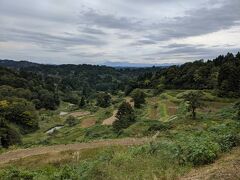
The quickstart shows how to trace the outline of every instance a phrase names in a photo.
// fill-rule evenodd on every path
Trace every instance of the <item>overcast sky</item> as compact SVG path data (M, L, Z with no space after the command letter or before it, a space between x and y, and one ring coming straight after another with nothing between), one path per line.
M221 54L240 51L240 0L130 0L0 0L0 59L4 59L27 60L36 62L56 64L69 63L79 64L83 63L100 64L107 61L116 62L145 63L155 64L168 63L179 63L201 59L213 58Z

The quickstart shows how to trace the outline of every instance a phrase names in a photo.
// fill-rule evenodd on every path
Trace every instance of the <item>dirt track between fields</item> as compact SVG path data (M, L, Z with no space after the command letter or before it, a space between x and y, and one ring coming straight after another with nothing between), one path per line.
M149 140L146 138L137 139L135 138L125 138L121 139L115 139L98 141L87 143L71 144L63 145L56 145L43 147L39 147L24 149L20 149L7 152L0 155L0 165L3 164L10 163L8 162L13 161L28 157L45 154L51 153L55 153L67 151L77 151L85 149L91 149L101 147L114 146L119 145L123 146L140 145L145 143Z
M102 125L105 125L110 126L115 122L117 118L116 119L116 115L118 111L119 110L114 110L113 115L110 117L104 120L103 119ZM126 97L125 100L127 102L134 108L134 102L133 102L131 97Z
M102 125L106 125L110 126L115 122L117 118L116 119L116 115L118 111L116 109L113 113L113 115L109 118L105 119L102 123Z

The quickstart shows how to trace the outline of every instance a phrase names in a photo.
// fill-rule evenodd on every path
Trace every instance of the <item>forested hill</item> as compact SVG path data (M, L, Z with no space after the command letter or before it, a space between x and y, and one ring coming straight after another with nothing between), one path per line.
M32 77L37 78L37 80L42 82L38 84L44 84L42 87L54 92L56 91L61 92L63 97L65 93L72 94L73 91L83 92L87 92L89 96L98 91L103 91L115 94L119 91L125 91L127 94L136 88L151 88L156 90L156 92L160 92L165 89L215 89L219 96L229 96L236 97L240 96L240 55L239 51L236 55L229 53L226 55L221 55L212 60L205 61L201 60L163 68L161 67L137 68L114 68L105 66L91 65L46 65L31 63L30 62L0 61L0 66L11 67L18 69L16 73L28 82L32 82ZM11 78L7 83L12 82ZM68 98L65 99L69 101Z
M27 61L21 61L7 60L8 59L2 60L0 58L0 66L4 67L13 68L17 68L15 69L30 67L36 66L40 66L40 64Z
M155 89L160 92L165 89L213 89L219 96L238 97L240 96L240 51L235 55L229 53L226 55L221 55L214 59L205 62L202 60L186 63L180 66L173 66L153 72L149 72L139 76L136 83L133 86L129 85L128 89L139 88L150 88Z

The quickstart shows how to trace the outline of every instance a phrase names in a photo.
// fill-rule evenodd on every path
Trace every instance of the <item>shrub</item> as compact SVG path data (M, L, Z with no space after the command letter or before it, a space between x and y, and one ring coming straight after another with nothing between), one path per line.
M219 143L222 152L230 151L230 150L238 144L239 138L237 135L229 134L228 135L224 135L220 136L218 140L218 145Z
M73 127L74 126L78 123L76 118L72 116L70 116L66 119L65 123L70 127Z
M187 161L188 161L194 164L195 165L202 165L212 163L217 158L218 154L220 148L218 144L213 142L208 141L195 139L195 141L190 143L187 147L186 150Z
M164 131L170 129L170 126L169 125L158 122L159 123L155 123L151 125L148 129L148 131L152 132L159 131Z
M1 179L4 180L33 180L35 175L36 174L29 171L16 169L15 168L11 168L3 172Z
M240 119L240 101L236 102L238 103L235 103L234 107L236 110L236 117L239 121Z
M21 136L19 132L13 127L8 125L3 119L0 119L0 147L3 146L1 147L7 148L12 145L16 144L20 144L21 142Z

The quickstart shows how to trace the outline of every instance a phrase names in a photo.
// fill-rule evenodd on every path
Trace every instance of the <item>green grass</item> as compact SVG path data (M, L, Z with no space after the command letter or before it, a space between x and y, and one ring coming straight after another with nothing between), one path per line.
M93 138L89 138L85 136L86 130L81 127L81 121L90 118L95 118L97 124L91 128L93 131L96 125L96 130L100 130L104 128L98 128L104 119L111 117L113 112L116 108L115 106L119 105L124 99L123 97L114 96L114 105L108 108L103 108L95 107L91 114L84 117L78 118L79 120L78 124L72 127L65 126L65 127L59 130L53 135L50 136L45 133L47 130L58 125L64 125L67 116L59 116L59 112L73 112L74 108L78 111L75 107L71 106L67 103L62 102L60 108L55 111L40 111L40 129L34 133L23 136L23 147L39 146L44 145L58 144L65 143L63 144L93 140ZM184 119L188 117L184 108L181 103L182 101L181 96L188 91L180 90L168 90L154 98L152 90L144 90L148 95L146 99L146 103L139 109L135 109L137 117L137 123L125 130L124 136L137 137L142 137L145 131L149 126L141 122L158 120L156 121L166 122L173 117L175 122L177 118L178 119ZM198 119L211 119L216 120L223 119L230 119L235 117L234 110L232 107L233 99L228 99L216 97L213 91L203 91L205 96L205 102L206 108L197 110ZM98 139L109 137L113 137L110 133L107 135L102 132L99 137L94 138ZM176 116L169 110L169 106L176 107L177 109ZM85 110L91 110L87 106Z
M141 146L123 147L119 146L115 147L96 148L96 149L80 151L79 153L73 152L63 152L59 155L55 154L50 155L44 155L32 157L11 163L12 167L5 167L0 170L0 176L6 178L10 179L14 177L42 179L48 177L48 179L157 179L176 179L182 176L191 170L195 166L212 163L223 153L230 151L233 147L240 144L240 123L233 120L228 120L224 122L220 121L206 120L201 121L179 120L174 123L172 128L164 130L159 137L151 142ZM143 124L138 126L143 128Z

